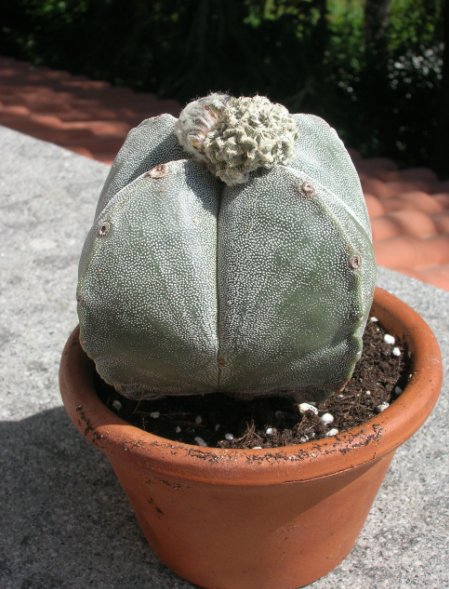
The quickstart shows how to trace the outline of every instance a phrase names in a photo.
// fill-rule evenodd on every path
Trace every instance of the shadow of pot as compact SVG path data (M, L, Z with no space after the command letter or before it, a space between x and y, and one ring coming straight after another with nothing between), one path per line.
M158 437L128 424L105 407L97 396L94 386L94 366L80 347L78 327L70 336L62 356L60 372L60 386L65 408L78 430L108 457L150 545L162 561L182 578L208 589L291 589L306 585L329 572L350 552L363 525L397 447L406 441L425 421L437 400L442 380L442 368L439 347L429 327L418 314L395 296L376 288L373 311L387 331L406 340L412 358L412 374L408 385L400 396L388 409L366 422L334 437L276 449L242 450L197 447Z

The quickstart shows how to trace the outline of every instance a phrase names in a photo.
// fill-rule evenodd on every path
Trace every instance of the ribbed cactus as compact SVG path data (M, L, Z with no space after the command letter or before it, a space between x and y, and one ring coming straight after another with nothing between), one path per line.
M346 384L361 353L362 337L372 300L375 281L375 266L369 221L357 174L348 154L334 130L319 117L304 114L290 115L286 109L262 97L238 98L215 94L188 104L177 120L169 115L148 119L130 132L113 165L101 195L94 224L85 243L80 263L77 295L82 347L95 362L99 374L125 396L137 399L174 394L199 394L219 391L242 396L288 394L299 400L319 400Z

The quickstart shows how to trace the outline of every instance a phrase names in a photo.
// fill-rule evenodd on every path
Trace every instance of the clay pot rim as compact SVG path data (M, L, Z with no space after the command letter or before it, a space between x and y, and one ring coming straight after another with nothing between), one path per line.
M200 447L165 439L128 424L107 408L96 395L93 380L93 366L79 344L79 328L74 329L66 344L60 365L60 388L66 410L79 431L100 450L109 456L122 457L131 469L144 468L163 475L215 484L233 485L249 484L257 486L303 481L336 474L378 459L393 451L410 437L425 421L435 404L442 384L442 361L438 344L431 330L419 314L395 296L380 288L376 288L373 311L385 327L395 335L406 338L412 358L412 378L400 396L388 409L362 424L345 431L334 437L310 441L303 444L272 449L250 450Z

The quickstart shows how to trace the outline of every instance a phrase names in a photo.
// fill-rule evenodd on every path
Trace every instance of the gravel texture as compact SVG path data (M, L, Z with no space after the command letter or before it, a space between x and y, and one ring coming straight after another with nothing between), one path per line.
M106 460L83 441L68 420L61 405L57 377L59 359L65 340L76 323L75 287L78 257L109 167L0 126L0 240L0 378L2 382L0 444L2 523L0 534L0 586L4 589L129 589L187 589L193 586L167 571L148 548ZM310 585L313 589L358 588L369 589L443 589L449 586L448 547L449 507L447 499L449 430L447 426L448 396L444 387L440 402L423 429L398 452L353 552L334 572ZM405 300L422 314L438 336L447 367L449 352L449 293L390 271L379 270L379 284Z

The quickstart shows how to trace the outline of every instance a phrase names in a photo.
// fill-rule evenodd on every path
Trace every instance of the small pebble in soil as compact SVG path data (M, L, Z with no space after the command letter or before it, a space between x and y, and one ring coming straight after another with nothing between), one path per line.
M234 439L234 435L231 433L226 433L225 435L225 439L229 441L233 441Z
M395 346L392 350L392 355L398 357L401 355L401 352L399 347Z
M374 316L371 316L370 319L370 321L376 323L378 322L378 318Z
M276 429L272 427L267 427L265 431L266 435L271 436L275 434L276 433Z
M150 412L150 417L154 419L158 419L160 416L160 412L158 411L152 411L154 412Z
M257 450L262 449L262 446L256 446L252 447L253 450Z
M395 385L394 392L396 395L400 395L403 391L402 387L396 386Z
M336 428L333 428L326 432L325 436L328 437L332 437L338 434L339 432L340 431Z
M389 403L388 402L384 402L376 406L376 410L379 414L380 413L384 411L389 407Z
M117 399L112 402L112 406L118 413L122 408L122 403L118 400Z
M385 334L384 337L384 342L391 345L395 344L396 339L395 338L395 337L390 334Z
M309 403L299 403L299 411L301 414L305 414L305 413L310 411L316 415L318 415L318 409L313 405Z
M371 391L368 390L364 393L368 396L372 395L371 394Z
M334 419L333 415L327 412L320 417L320 421L325 425L327 425L333 422L334 420Z
M206 447L207 445L207 444L204 440L204 439L199 436L196 436L194 439L196 443L200 446Z

